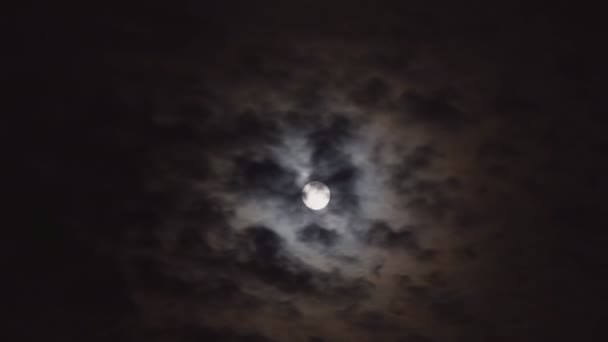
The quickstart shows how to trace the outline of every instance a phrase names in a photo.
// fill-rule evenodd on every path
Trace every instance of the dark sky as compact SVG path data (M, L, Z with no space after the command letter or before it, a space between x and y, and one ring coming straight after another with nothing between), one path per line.
M154 2L68 6L48 5L19 9L12 17L6 55L14 126L8 146L22 167L9 186L19 224L6 226L9 238L5 259L10 331L25 341L291 341L298 342L385 341L404 342L479 341L599 341L604 334L608 264L605 204L608 136L601 122L605 114L605 56L600 11L557 2L544 6L513 2L491 4L429 1L280 1ZM301 201L301 188L312 179L326 183L333 193L328 208L312 212Z

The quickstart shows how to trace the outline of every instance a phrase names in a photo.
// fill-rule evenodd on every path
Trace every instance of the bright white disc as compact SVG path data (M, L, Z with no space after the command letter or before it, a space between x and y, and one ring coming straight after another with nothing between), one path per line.
M324 184L318 181L314 181L305 185L303 189L302 198L305 205L309 208L313 210L319 210L325 208L328 204L330 200L330 191L328 187Z

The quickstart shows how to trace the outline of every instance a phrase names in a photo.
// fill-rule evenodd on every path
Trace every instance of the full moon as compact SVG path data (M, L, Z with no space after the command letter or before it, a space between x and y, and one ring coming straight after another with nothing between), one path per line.
M302 198L305 205L309 208L313 210L319 210L325 208L328 204L330 200L330 191L328 187L324 184L317 181L307 183L303 189Z

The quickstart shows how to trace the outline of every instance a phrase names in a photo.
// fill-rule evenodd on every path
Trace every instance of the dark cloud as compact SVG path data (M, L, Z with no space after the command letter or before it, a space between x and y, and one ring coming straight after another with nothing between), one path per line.
M435 260L438 254L438 251L433 249L425 248L416 253L416 259L422 262L430 262Z
M335 113L329 116L327 124L324 124L316 130L310 134L309 138L313 147L313 162L329 162L322 158L327 157L322 153L327 149L338 149L344 146L353 136L356 123L352 121L349 117L344 114Z
M310 338L309 336L308 342L325 342L326 340L321 337L315 336L311 336Z
M311 115L307 111L291 110L286 113L285 124L288 128L289 131L306 132L311 132L317 130L318 121L320 117L316 115Z
M332 272L319 274L315 279L315 283L319 292L317 293L329 301L341 304L356 304L369 298L376 285L361 277L350 279L343 276L337 269Z
M334 302L363 300L368 297L374 285L363 279L350 279L345 277L337 270L330 272L319 271L306 265L294 255L286 249L284 240L272 230L265 227L248 227L245 232L239 248L246 253L245 260L239 263L239 268L257 278L287 293L296 293L324 298Z
M447 286L447 282L444 275L438 271L432 271L424 276L424 280L432 287L438 288L442 288Z
M322 85L322 81L317 80L310 82L311 84L303 87L299 91L296 104L296 109L303 111L309 114L316 114L320 115L326 107L326 98L321 94L319 89ZM309 118L310 121L310 115Z
M402 70L407 68L412 59L413 55L411 51L406 51L394 49L395 50L373 51L370 50L368 54L364 58L363 63L368 64L374 65L381 69L387 70L391 72Z
M365 84L351 93L352 98L354 103L361 105L367 106L372 105L377 105L381 100L385 99L391 90L388 84L383 80L379 78L373 78L368 80Z
M449 190L453 191L457 191L461 189L462 188L462 184L461 180L455 177L450 177L445 180L445 185Z
M358 197L354 187L356 181L359 174L358 168L354 166L348 153L344 149L344 145L353 137L354 124L351 120L342 115L335 115L331 117L328 125L311 133L309 137L312 148L312 161L314 170L310 179L316 179L324 182L331 188L332 203L336 203L332 207L347 209L355 208L358 204Z
M441 153L436 150L434 146L428 145L420 145L415 147L405 155L403 162L393 169L393 174L392 183L400 192L410 194L410 193L426 195L430 195L436 197L441 196L444 191L457 189L460 184L458 180L453 176L442 182L435 180L421 178L420 175L432 168L435 161L444 157Z
M436 341L435 339L422 335L414 333L412 333L407 335L407 337L401 338L396 341L397 342L432 342Z
M429 168L434 159L440 157L440 154L436 151L434 147L430 145L420 145L422 146L417 146L406 156L405 163L405 167L418 171L424 169Z
M277 84L283 84L288 81L289 81L292 75L289 71L282 67L268 62L267 58L266 58L268 51L260 51L254 47L251 47L251 51L249 53L245 53L239 58L240 64L237 70L239 77L245 77L253 79L263 79L267 82L277 82Z
M297 320L303 316L302 312L291 302L286 301L284 302L280 302L273 305L274 313L283 318L293 320Z
M399 231L393 230L386 222L380 221L372 223L368 230L361 237L364 243L381 248L398 249L405 251L419 261L424 262L433 261L437 255L437 251L432 249L426 248L420 245L415 231L407 227ZM403 279L409 279L408 276L402 276Z
M406 115L410 115L415 120L424 123L428 123L449 128L458 128L468 122L466 115L461 111L452 105L450 97L440 94L432 96L425 96L411 91L403 94L401 98Z
M342 170L350 166L350 158L342 149L347 140L351 138L353 133L353 123L347 118L341 115L335 115L330 118L330 123L326 126L316 130L309 135L309 140L313 150L312 161L315 167L315 171L319 177L327 178Z
M416 196L412 196L412 199L407 203L408 208L421 214L430 217L443 218L446 214L450 207L450 203L447 199L443 197L442 193L435 192L428 195L423 193L422 195ZM422 183L423 188L426 184ZM426 183L429 184L434 184L432 183Z
M236 173L233 180L234 186L240 192L247 196L278 196L284 198L293 198L301 191L296 186L295 180L296 176L294 172L281 167L275 160L268 159L257 161L244 156L236 160Z
M428 305L429 309L439 318L451 321L458 321L462 322L469 319L462 297L458 292L443 286L439 287L430 287L418 285L410 285L406 289L414 299L418 300L421 304Z
M512 174L512 169L508 164L504 163L493 163L484 168L484 172L490 176L495 177L501 179L508 179Z
M325 247L331 247L336 243L339 238L338 233L332 230L327 229L315 224L313 224L305 227L298 231L298 239L303 242L311 244L318 244Z
M517 160L522 158L524 154L519 147L512 144L508 144L503 142L495 141L488 141L479 145L477 151L477 157L481 159L496 159L507 160L513 162Z
M373 331L381 331L386 332L392 330L397 330L401 327L383 314L376 312L362 312L354 315L353 319L356 326L360 327L361 329Z
M239 113L226 116L224 112L235 110L225 105L221 105L220 110L214 115L223 117L223 120L216 120L205 125L201 125L202 132L199 133L203 140L204 146L212 146L214 151L220 150L224 148L250 148L252 143L258 146L268 146L279 141L277 123L270 120L266 120L259 114L250 110Z
M265 227L250 227L245 231L241 247L248 255L248 260L243 264L249 272L267 282L287 292L309 292L314 291L313 279L313 273L298 262L291 259L284 252L283 239L272 230Z
M354 187L356 180L359 175L359 170L349 163L344 165L329 176L326 181L331 190L331 199L333 203L332 207L336 207L345 210L354 210L359 205L359 197Z
M394 277L397 284L399 286L403 288L412 284L412 279L410 276L406 275L395 275Z
M365 242L373 246L376 246L388 248L399 248L409 252L418 252L420 248L415 233L409 230L395 231L385 222L379 221L378 222L374 222L366 232L363 238Z
M474 260L478 258L478 253L475 248L471 247L465 247L463 248L459 248L455 250L455 254L459 257L466 260Z
M157 334L163 336L164 334L167 338L166 341L194 342L201 341L215 341L238 342L272 342L275 341L261 334L255 333L242 333L226 328L216 328L204 326L200 326L198 327L187 327L178 331L169 331Z
M457 227L464 229L475 229L481 227L488 222L487 214L479 212L476 210L464 210L464 209L457 212L454 219ZM483 187L478 190L483 194L488 190L484 187Z

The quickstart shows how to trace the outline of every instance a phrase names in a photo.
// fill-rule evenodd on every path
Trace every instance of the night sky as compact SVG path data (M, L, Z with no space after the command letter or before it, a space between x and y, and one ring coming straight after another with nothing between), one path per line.
M604 125L606 77L602 12L558 1L546 6L512 2L494 4L426 1L326 1L226 1L156 2L67 6L49 4L18 10L13 17L5 54L12 109L8 147L22 168L9 181L9 201L17 205L17 225L5 223L7 254L3 261L8 330L19 341L141 341L149 342L242 341L346 342L557 341L602 341L605 334L608 280L608 211L605 205L608 135ZM327 208L313 212L302 203L302 189L308 181L322 181L332 190Z

